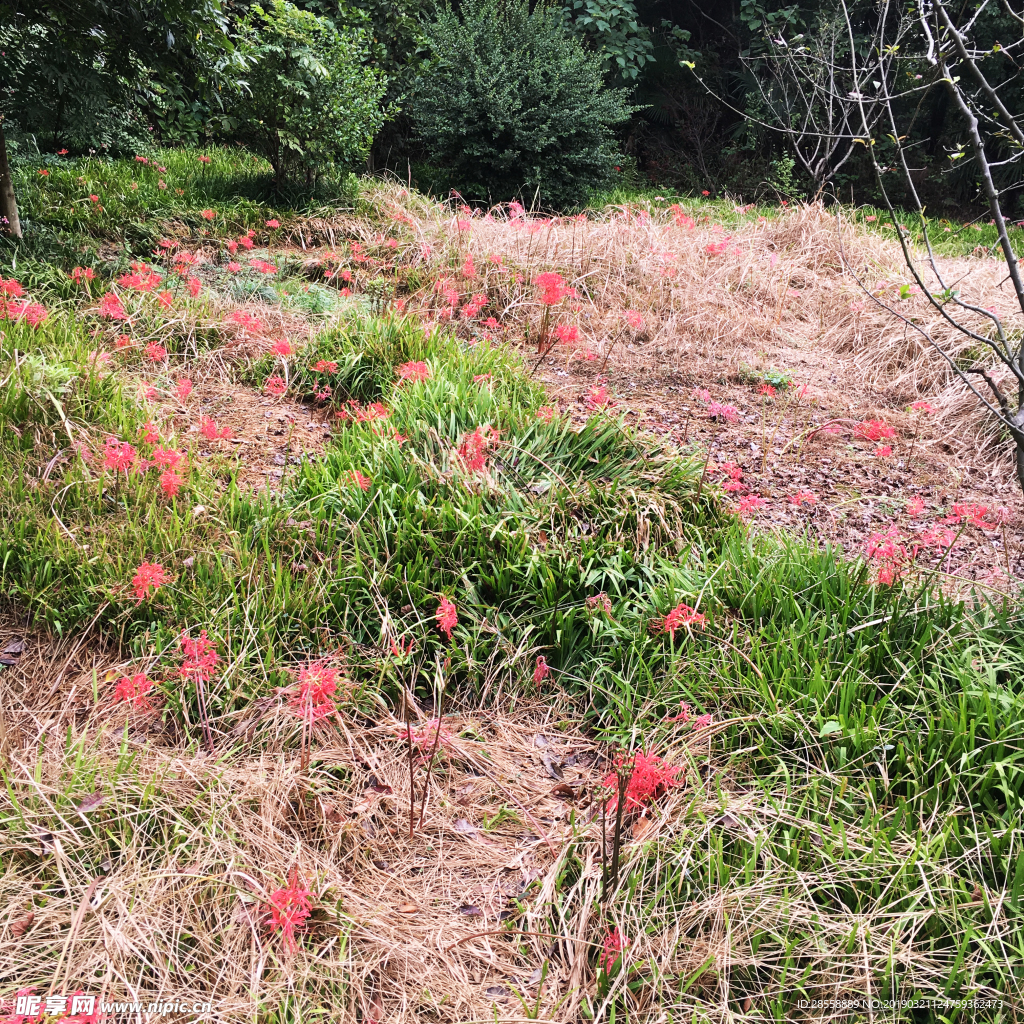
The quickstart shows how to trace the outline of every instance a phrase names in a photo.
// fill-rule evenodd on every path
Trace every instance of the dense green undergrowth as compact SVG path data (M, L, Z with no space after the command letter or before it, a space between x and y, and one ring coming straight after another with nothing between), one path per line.
M736 965L733 996L771 990L763 1019L792 1020L797 999L827 996L828 957L870 951L873 991L878 998L999 994L1008 1021L1021 988L1024 857L1021 847L1024 730L1024 646L1017 603L946 596L931 580L876 586L865 564L796 536L755 535L725 511L721 495L703 479L703 452L673 448L600 410L580 430L555 411L509 348L425 331L417 320L345 306L324 317L291 383L302 396L325 383L311 367L320 359L338 364L330 383L346 401L385 406L387 416L337 421L324 457L290 468L276 493L254 496L237 485L240 456L183 441L191 466L186 489L167 499L150 475L104 472L96 455L108 435L134 442L148 420L172 430L174 411L140 398L137 376L97 361L91 322L69 299L37 329L6 323L0 345L0 587L9 606L63 635L89 627L131 653L159 683L167 718L199 746L197 693L178 678L178 635L207 630L223 661L205 696L219 735L290 679L297 664L329 652L343 659L361 694L399 709L404 686L429 706L442 666L452 705L510 708L536 694L570 703L586 729L605 739L653 751L667 744L680 700L717 722L685 837L638 846L618 900L652 934L669 931L684 906L728 895L734 920L757 964ZM47 231L108 233L67 206L48 211L40 193L28 201L29 221L51 218ZM152 598L137 602L130 579L143 561L160 562L172 577ZM264 379L273 364L265 357L230 365L239 385ZM661 620L682 602L707 619L668 633ZM449 640L434 617L442 597L455 602L458 618ZM464 445L474 435L486 438L484 463L473 467ZM103 165L110 182L141 173L124 161ZM116 217L134 217L131 188L110 207ZM190 195L214 205L213 188L197 174ZM195 348L171 357L177 367L204 354ZM409 362L425 364L410 380L396 370ZM253 199L252 224L273 212ZM552 669L547 678L533 679L538 656ZM941 1019L981 1019L955 1009Z

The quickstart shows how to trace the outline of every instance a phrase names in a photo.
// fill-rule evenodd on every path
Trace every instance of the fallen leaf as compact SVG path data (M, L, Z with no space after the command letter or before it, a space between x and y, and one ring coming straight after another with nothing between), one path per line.
M460 818L454 822L454 830L461 833L470 834L478 833L481 830L466 819Z
M510 995L509 991L505 988L501 986L491 986L486 989L485 994L490 997L494 998L507 997Z
M483 911L477 906L473 905L463 905L458 908L458 913L467 916L476 916L483 917Z
M414 915L418 913L420 908L416 905L411 903L402 903L396 908L398 912L404 915Z
M740 823L735 817L728 813L725 813L717 819L717 824L721 824L728 828L733 828L738 827Z
M94 809L100 805L104 800L104 796L100 790L96 790L95 792L85 797L80 804L76 808L79 813L83 813Z
M387 871L389 866L387 862L382 860L376 860L375 858L372 862L374 866L378 869L382 871Z
M564 774L558 764L549 752L545 751L542 758L545 767L550 777L559 781L564 781Z
M394 792L392 786L380 784L375 784L368 787L367 792L371 792L384 795L390 795Z
M34 913L29 913L23 918L15 922L11 926L11 932L16 939L24 936L31 927L34 921Z
M541 748L549 746L549 742L543 734L536 734L534 737L534 746Z
M526 985L531 987L540 983L544 975L543 968L538 967L534 970L526 981Z
M21 638L13 638L4 646L2 654L10 654L19 655L23 653L27 644L25 640Z
M560 783L551 790L551 795L561 799L573 800L575 796L573 789L567 783Z

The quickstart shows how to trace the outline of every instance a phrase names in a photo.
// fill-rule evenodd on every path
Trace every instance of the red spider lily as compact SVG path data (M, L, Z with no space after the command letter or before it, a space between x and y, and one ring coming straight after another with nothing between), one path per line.
M606 385L600 382L591 387L586 397L587 404L594 411L602 410L611 407L615 404L612 399Z
M809 506L814 506L817 502L817 496L812 492L808 490L801 490L789 496L788 501L789 503L799 507L805 504Z
M989 506L977 504L953 504L951 514L942 520L942 522L957 524L966 522L986 530L995 529L998 524L986 520L985 516L989 514Z
M484 384L492 380L492 374L488 373L486 374L474 375L473 382L479 384Z
M33 328L38 328L48 315L48 311L41 304L24 302L8 301L0 301L0 319L7 319L14 322L23 321Z
M154 448L152 455L152 464L171 469L176 468L185 458L185 454L172 448L165 448L158 446Z
M246 250L251 250L254 245L252 239L247 236L239 236L236 243Z
M151 563L143 561L138 567L131 581L137 603L141 602L150 596L150 589L153 594L167 581L167 575L161 563Z
M137 457L136 449L127 442L123 442L111 437L105 441L102 453L103 459L103 468L117 472L126 471L135 464Z
M482 322L484 327L486 327L491 330L497 330L500 326L499 321L493 317L489 317Z
M707 407L707 414L709 419L733 423L737 421L739 413L735 406L728 404L723 404L716 401L711 401Z
M281 931L285 952L292 954L297 951L298 945L295 935L296 929L303 927L312 910L312 893L298 879L297 868L293 868L288 886L277 890L270 895L267 910L271 916L268 926L272 933Z
M102 298L98 310L99 314L104 317L114 320L127 320L129 315L125 309L118 295L113 292L106 292Z
M586 599L586 606L589 611L594 612L599 610L610 616L612 611L611 601L605 592L601 592Z
M677 629L694 625L706 628L706 616L697 612L687 604L681 603L675 607L662 619L657 622L658 631L668 633L673 639Z
M430 367L424 361L411 361L400 365L395 369L398 375L399 381L405 381L420 382L425 381L432 376Z
M132 338L127 334L119 334L115 340L115 347L119 350L121 350L132 346Z
M82 281L91 281L95 279L96 274L92 267L86 268L76 266L71 273L72 282L78 283Z
M187 280L187 285L190 295L194 298L198 296L201 289L201 282L199 278L191 276Z
M5 280L0 275L0 294L12 298L18 298L25 294L23 287L17 280L9 278Z
M144 350L146 357L153 362L163 362L167 357L167 351L165 347L156 342L151 342L146 345Z
M241 271L241 266L238 262L234 261L229 261L226 265L226 269L231 273L237 273Z
M288 691L288 702L291 709L295 714L311 723L319 721L337 711L334 695L338 689L339 673L325 658L309 662L298 670L296 686Z
M534 280L533 284L543 290L539 300L545 305L552 306L557 304L567 296L575 296L575 290L567 286L561 275L553 272L538 274Z
M551 670L543 656L538 656L536 659L535 668L533 674L533 680L534 684L539 686L541 682L550 675Z
M774 386L767 383L762 383L758 389L758 393L770 398L774 398L777 394L777 390Z
M745 518L753 514L767 504L766 499L755 495L748 495L740 499L736 512L741 516Z
M560 324L555 327L553 332L558 341L564 344L575 344L578 340L578 328L574 325Z
M644 328L644 320L642 316L638 311L632 310L627 310L624 315L629 326L636 332Z
M912 517L915 517L921 514L925 508L925 502L920 496L916 496L908 501L906 505L906 513Z
M923 412L927 414L933 414L935 411L934 407L926 400L920 400L911 403L910 408L911 410Z
M422 726L417 726L410 729L404 725L396 730L396 736L401 740L408 742L411 736L412 745L418 750L420 755L426 757L437 747L451 751L455 751L454 738L451 733L439 719L431 719Z
M276 229L280 227L280 222L276 218L273 218L266 220L265 225L267 228Z
M126 702L136 710L153 710L153 705L149 694L154 684L144 673L138 673L130 677L126 676L120 678L114 689L113 698L115 703Z
M870 420L859 423L855 429L854 433L855 437L861 438L872 441L878 441L895 437L896 433L895 429L888 425L883 420Z
M708 255L717 256L721 255L727 250L731 240L731 236L726 236L725 238L717 242L708 243L705 247L705 251Z
M208 639L206 630L202 630L198 638L193 639L184 632L179 635L179 647L183 655L183 661L178 674L186 681L194 680L203 683L208 682L220 660L213 643Z
M332 374L336 373L338 369L338 363L334 361L328 361L320 359L314 366L313 369L317 372Z
M892 456L893 450L890 445L880 445L875 448L873 453L876 458L888 458Z
M407 644L400 639L397 641L391 639L390 646L392 654L396 657L407 657L415 648L415 639L410 637Z
M226 247L230 254L234 255L237 251L239 242L232 240L226 243ZM240 266L236 264L239 268L240 270Z
M319 389L314 388L314 395L317 400L321 402L325 402L331 397L332 393L331 387L326 385Z
M712 399L710 392L706 389L697 388L693 388L691 394L693 398L706 404L710 403Z
M160 475L158 479L159 485L166 497L171 498L176 496L184 483L183 478L176 473L173 469L166 469Z
M670 786L682 784L682 779L678 777L684 770L680 767L669 766L659 755L648 755L638 750L629 761L620 756L615 762L616 770L604 778L602 785L615 791L606 806L607 813L614 813L618 807L618 784L619 772L631 766L632 770L625 791L624 812L643 811L650 803L664 795Z
M938 527L933 529L925 531L919 535L921 544L914 546L915 552L921 545L931 547L941 551L952 547L956 540L957 532L947 527Z
M480 472L486 468L489 449L496 441L498 432L486 425L477 428L470 433L463 435L458 450L458 455L466 468L473 472Z
M216 216L216 212L211 209L205 209L201 211L201 215L205 220L212 221Z
M680 707L680 713L674 716L668 716L662 720L666 723L674 723L678 722L687 723L691 721L691 709L688 703L680 699L679 705Z
M462 276L466 278L472 278L476 276L475 264L472 255L467 255L461 269Z
M282 357L287 357L293 354L294 350L290 343L286 340L282 339L274 343L271 347L271 352Z
M182 378L177 381L175 391L176 396L181 403L184 403L194 389L194 383L188 378Z
M139 428L139 433L143 434L142 441L147 444L153 444L160 440L159 434L156 427L151 421L148 421Z
M694 219L683 211L679 204L672 204L669 208L676 226L691 230L695 227L695 223Z
M260 259L250 259L249 263L251 267L261 273L268 275L276 274L278 269L276 265Z
M236 310L227 315L226 319L241 326L244 329L251 329L257 332L262 332L264 329L264 323L254 314L244 310Z
M700 730L712 724L713 720L712 714L708 713L692 720L692 730L695 732Z
M266 393L272 396L279 396L284 394L287 389L287 385L282 377L276 375L272 375L267 378L264 384L264 389Z
M449 641L451 640L452 631L458 622L456 605L445 596L441 596L439 604L435 614L439 630L445 634Z
M211 164L211 158L205 155L201 155L197 158L200 163L205 164Z
M537 418L542 422L549 423L557 416L558 412L557 408L549 406L542 406L537 411Z
M616 927L610 928L603 941L602 950L598 959L598 969L607 973L611 971L621 958L622 952L629 944L628 940L622 936Z
M358 470L353 470L351 474L354 484L364 491L368 491L372 484L372 479L364 475Z
M171 308L173 304L173 296L171 292L164 290L157 295L161 308Z

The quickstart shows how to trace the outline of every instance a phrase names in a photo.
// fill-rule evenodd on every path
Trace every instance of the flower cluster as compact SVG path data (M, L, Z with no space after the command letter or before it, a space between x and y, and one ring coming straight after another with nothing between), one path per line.
M185 631L179 635L179 648L183 656L183 660L179 670L180 677L187 682L194 681L201 683L209 682L220 660L213 643L208 639L206 630L202 630L197 638L193 639Z
M604 778L602 785L613 792L607 803L606 812L613 813L618 809L619 775L629 773L624 796L624 812L636 811L643 813L651 803L665 794L670 787L682 783L682 767L668 765L660 756L637 751L630 759L619 757L615 763L615 770Z
M706 629L706 616L697 612L686 603L679 603L661 619L656 621L656 628L658 632L668 633L674 641L675 632L681 628L695 626Z
M128 703L133 709L149 711L154 710L150 693L153 687L153 682L143 673L137 673L131 676L122 676L115 687L113 697L114 701Z
M287 953L293 953L297 951L296 929L303 928L312 911L312 892L305 887L298 877L297 869L293 869L287 887L283 887L270 894L268 909L270 915L269 928L272 933L280 931L283 937L283 944Z
M298 669L296 685L288 691L288 702L291 709L296 715L312 723L318 722L337 711L335 695L337 691L340 677L339 670L323 659L308 662Z
M138 567L131 581L137 604L150 596L150 590L154 595L158 589L168 581L166 572L161 564L143 561Z
M489 452L492 446L496 443L499 432L487 425L475 428L471 433L463 435L457 451L459 458L466 469L472 472L480 472L486 469Z
M23 321L33 328L38 328L48 315L47 310L42 305L23 300L24 290L19 282L13 279L5 279L0 275L0 320Z

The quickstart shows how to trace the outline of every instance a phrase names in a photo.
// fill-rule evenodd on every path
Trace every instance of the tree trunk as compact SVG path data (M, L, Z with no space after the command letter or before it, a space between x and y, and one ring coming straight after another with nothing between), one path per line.
M21 238L22 234L4 134L2 120L0 115L0 233L6 233L14 237Z

